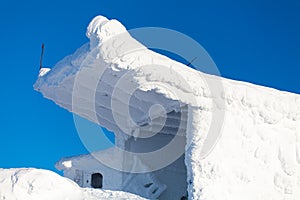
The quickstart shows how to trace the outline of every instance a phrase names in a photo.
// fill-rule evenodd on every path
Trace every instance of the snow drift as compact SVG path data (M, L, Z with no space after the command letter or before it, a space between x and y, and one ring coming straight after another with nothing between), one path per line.
M300 199L300 96L290 93L242 82L230 80L201 73L189 68L182 64L149 50L130 36L122 24L115 20L108 20L104 17L99 16L94 19L89 26L87 32L90 42L80 48L72 55L67 57L57 64L53 69L39 77L34 87L46 97L66 109L90 120L114 132L117 137L123 137L138 136L138 130L153 119L163 114L161 110L154 110L151 117L148 112L153 104L159 104L164 108L166 113L180 110L184 105L188 107L187 127L186 131L187 143L185 155L185 162L187 169L188 194L190 199L213 200L230 200L239 199L260 200L271 199L275 200L292 199ZM212 130L217 136L221 131L221 137L209 155L203 156L203 147L210 131L213 123L220 123L221 129ZM212 91L206 83L218 83L222 84L222 90ZM225 112L225 118L218 122L214 121L214 116ZM139 51L128 51L124 54L124 49L130 50L131 46ZM130 84L134 87L134 92L126 90ZM130 118L128 114L127 107L131 108ZM110 41L109 45L105 45L106 41ZM113 38L119 34L123 36Z
M100 199L104 200L119 199L127 199L140 200L144 199L135 195L119 191L99 190L84 188L80 188L77 184L70 180L66 178L62 177L55 173L47 170L35 169L32 168L28 169L0 169L0 199L3 200L71 200L96 200Z

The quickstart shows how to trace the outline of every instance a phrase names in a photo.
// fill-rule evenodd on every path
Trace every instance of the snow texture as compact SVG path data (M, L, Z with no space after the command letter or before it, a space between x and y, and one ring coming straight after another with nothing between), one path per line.
M183 105L188 105L186 163L188 174L188 193L190 199L211 200L263 200L267 199L278 200L300 200L300 96L294 94L243 82L235 81L204 74L189 68L182 64L149 50L126 33L125 29L119 22L98 16L89 25L87 32L90 42L80 48L72 55L65 58L44 76L40 76L34 87L46 97L66 109L101 125L114 132L120 137L122 132L117 124L113 115L110 101L115 100L118 104L120 118L126 117L126 112L122 112L122 107L131 106L135 112L132 116L134 123L126 121L124 126L130 131L138 129L138 126L149 122L148 110L153 103L161 104L168 112L179 109ZM203 146L212 122L212 116L215 111L225 112L225 118L222 123L221 136L211 153L205 157L201 156ZM114 96L112 91L122 87L117 84L124 74L131 74L127 78L128 82L133 84L137 89L134 94L130 94L134 102L130 104L123 98L129 95L123 90ZM211 82L221 81L223 90L216 93L211 92L204 80ZM104 71L98 88L94 91L93 81L98 75L96 68ZM119 55L119 51L130 46L134 46L141 50ZM120 32L125 34L113 40L114 45L101 45ZM163 84L176 91L176 97L164 87L158 87ZM92 106L96 102L90 101L91 93L95 93L97 109ZM84 74L85 78L76 80L78 73ZM139 66L153 64L145 69ZM157 117L162 113L154 112L153 116ZM75 86L79 88L79 92L72 90ZM78 100L74 106L74 99ZM85 81L87 76L89 81Z
M18 169L0 169L0 199L3 200L100 200L112 200L110 199L121 200L129 199L136 200L140 200L145 199L135 195L119 191L113 191L96 189L84 188L80 188L77 184L70 180L66 178L62 177L55 173L47 170L36 169L30 168L22 168Z

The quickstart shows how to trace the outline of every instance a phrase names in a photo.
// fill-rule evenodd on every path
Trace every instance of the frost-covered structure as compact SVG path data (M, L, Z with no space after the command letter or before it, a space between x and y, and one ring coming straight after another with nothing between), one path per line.
M276 200L291 199L300 199L300 95L280 91L247 83L229 80L214 76L204 74L148 49L130 36L122 24L115 20L108 20L104 17L98 16L90 24L86 33L91 42L80 48L72 55L65 58L50 71L40 76L35 85L35 89L64 108L102 126L116 134L116 147L89 155L63 159L56 164L57 168L63 170L66 176L71 178L82 186L100 186L106 189L123 190L138 194L146 198L177 199L188 197L190 199L213 200L253 199L258 200L272 199Z

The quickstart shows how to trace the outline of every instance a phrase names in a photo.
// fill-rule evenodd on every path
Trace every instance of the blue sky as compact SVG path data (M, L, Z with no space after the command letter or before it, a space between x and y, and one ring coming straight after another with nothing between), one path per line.
M1 108L0 123L0 167L4 168L17 167L34 167L54 170L54 163L63 156L87 153L78 136L75 129L72 114L45 99L38 93L34 91L32 86L37 77L41 43L44 42L46 46L44 65L52 66L65 56L71 53L87 41L85 34L86 26L93 17L100 14L110 18L115 18L121 21L128 29L133 28L150 26L170 28L184 33L198 41L209 53L217 65L223 77L250 82L283 90L300 93L300 83L299 79L300 67L300 0L274 0L208 1L197 0L173 1L142 1L130 0L126 1L108 0L67 1L49 0L38 1L34 0L22 1L0 1L0 57L1 67L0 80Z

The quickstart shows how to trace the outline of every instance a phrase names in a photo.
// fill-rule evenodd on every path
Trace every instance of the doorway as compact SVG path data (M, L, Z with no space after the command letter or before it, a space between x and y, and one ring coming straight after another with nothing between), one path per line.
M102 174L98 173L93 173L91 177L91 186L94 188L102 188L103 184L103 178Z

